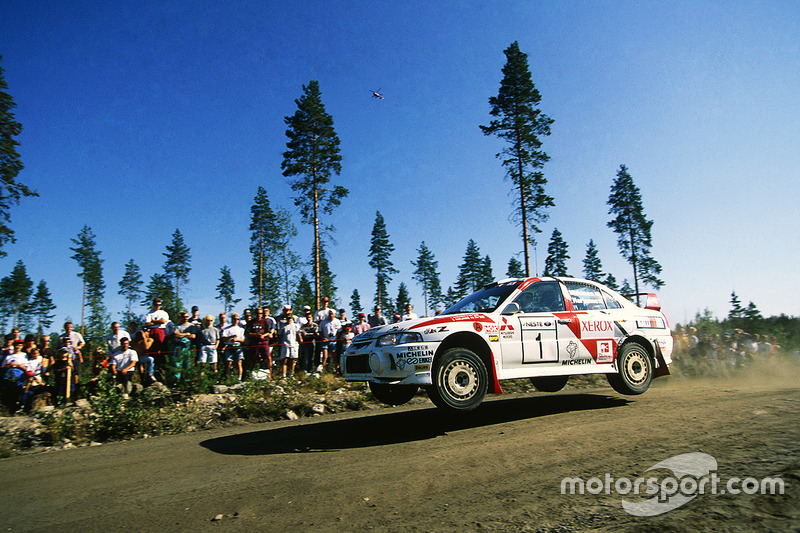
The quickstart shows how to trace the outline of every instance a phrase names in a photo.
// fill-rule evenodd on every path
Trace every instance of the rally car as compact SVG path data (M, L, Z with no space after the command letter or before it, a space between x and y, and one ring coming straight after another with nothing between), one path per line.
M439 315L372 328L354 338L340 364L347 381L366 381L375 397L386 404L397 405L408 402L422 386L435 405L448 410L467 411L477 408L487 393L502 393L500 380L528 377L539 391L556 392L565 386L570 375L604 373L612 387L621 394L641 394L647 390L653 378L668 374L672 344L669 325L655 294L647 294L644 309L599 283L583 279L537 277L497 281L470 295Z

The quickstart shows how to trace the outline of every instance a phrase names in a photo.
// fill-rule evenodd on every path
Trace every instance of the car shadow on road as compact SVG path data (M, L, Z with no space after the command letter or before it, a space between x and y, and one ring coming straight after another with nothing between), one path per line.
M503 398L485 402L474 412L463 414L446 413L435 408L428 408L372 414L340 420L310 420L299 425L269 429L211 439L201 442L201 446L217 453L229 455L261 455L329 451L402 443L430 439L444 435L448 432L552 415L574 411L605 409L627 405L630 401L620 397L597 394L560 394L543 396Z

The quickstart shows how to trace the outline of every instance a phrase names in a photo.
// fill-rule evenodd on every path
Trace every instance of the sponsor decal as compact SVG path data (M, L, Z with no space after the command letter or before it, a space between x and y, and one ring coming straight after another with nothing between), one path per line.
M636 327L640 329L665 329L665 323L662 318L654 317L636 317Z
M565 365L580 365L591 364L593 359L589 358L579 358L577 359L565 360L561 362L562 366Z
M429 365L432 361L432 357L408 357L410 358L398 359L397 362L397 366L401 371L407 366L425 364Z
M509 324L506 318L507 317L502 317L502 321L503 323L500 327L500 331L507 331L505 330L513 331L514 329L513 325Z
M587 321L581 321L581 332L609 332L613 330L612 322L607 320L591 320Z
M419 357L434 356L434 350L423 347L416 347L405 352L396 354L397 359L409 359Z
M430 370L430 365L428 364L422 364L418 365L415 365L415 369L414 367L415 372L419 372L428 371Z
M483 325L480 323L476 322L473 324L473 328L474 328L476 332L482 332L483 328Z
M424 330L423 334L426 335L430 335L432 334L445 332L448 330L447 326L439 326L435 327Z
M522 320L521 324L523 328L536 329L548 329L553 326L553 322L546 320Z
M497 335L489 335L489 341L492 342L498 342L499 340L499 336Z
M597 341L597 363L611 363L613 360L613 342L610 340Z
M570 359L574 359L576 357L578 349L578 345L573 341L570 341L570 342L567 347L567 351L570 357Z

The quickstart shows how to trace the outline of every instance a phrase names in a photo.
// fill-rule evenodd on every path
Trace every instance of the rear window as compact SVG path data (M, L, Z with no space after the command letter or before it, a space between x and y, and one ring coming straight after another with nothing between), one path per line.
M585 311L606 309L606 304L600 290L593 286L581 284L573 282L566 283L572 302L573 310L578 311Z

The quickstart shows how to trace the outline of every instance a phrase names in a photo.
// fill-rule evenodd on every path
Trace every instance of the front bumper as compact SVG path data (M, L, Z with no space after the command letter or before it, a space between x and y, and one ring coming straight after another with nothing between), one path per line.
M341 365L346 381L367 381L390 384L431 385L431 365L438 343L421 343L384 347L377 347L372 343L368 346L359 348L351 346L345 354Z

